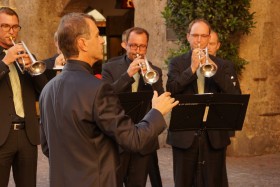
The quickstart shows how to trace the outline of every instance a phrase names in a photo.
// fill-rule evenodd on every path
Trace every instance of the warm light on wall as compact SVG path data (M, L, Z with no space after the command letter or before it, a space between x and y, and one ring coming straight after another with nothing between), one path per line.
M131 9L129 8L134 9L133 0L122 0L122 8L126 8Z

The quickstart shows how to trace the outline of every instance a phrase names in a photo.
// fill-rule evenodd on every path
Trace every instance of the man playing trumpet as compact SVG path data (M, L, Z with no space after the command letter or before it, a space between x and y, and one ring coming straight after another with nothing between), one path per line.
M16 39L21 28L19 24L19 17L15 11L8 7L2 7L0 10L0 62L0 107L1 105L0 116L1 121L0 128L0 186L8 186L11 166L13 170L13 174L16 186L29 187L36 187L37 155L37 146L40 142L39 135L39 127L35 104L36 98L36 92L40 91L43 88L47 81L46 77L43 75L32 77L29 73L22 74L15 62L17 60L20 64L24 58L25 63L25 68L29 68L31 64L31 61L28 55L21 52L25 51L23 46L19 44L14 45L12 40Z
M122 47L126 49L126 54L120 57L117 57L104 64L102 71L102 79L112 85L115 93L128 92L135 92L146 91L151 92L155 89L160 95L164 92L162 80L162 73L161 69L153 65L149 62L145 62L149 38L149 34L144 28L134 27L126 31L125 41L122 43ZM147 177L149 172L149 177L153 186L162 186L161 181L156 150L160 147L157 139L150 144L150 147L138 153L130 153L130 152L121 150L120 153L121 164L118 173L122 181L126 187L142 187L146 186ZM152 84L145 82L143 75L148 71L148 66L152 68L158 75L158 80Z
M228 183L226 171L226 150L230 142L229 136L227 131L220 131L214 130L201 129L194 131L168 131L167 143L172 146L175 187L191 187L189 186L204 187L206 186L211 187L227 187ZM203 19L195 19L190 24L186 36L192 50L186 53L176 57L170 60L168 72L167 89L172 95L181 94L193 94L216 93L223 93L240 94L240 90L232 84L228 68L229 68L223 60L212 56L201 57L201 49L207 48L210 38L211 28L209 23ZM200 69L202 67L208 58L210 64L217 66L217 71L213 76L209 77L203 76ZM202 124L193 124L198 126Z

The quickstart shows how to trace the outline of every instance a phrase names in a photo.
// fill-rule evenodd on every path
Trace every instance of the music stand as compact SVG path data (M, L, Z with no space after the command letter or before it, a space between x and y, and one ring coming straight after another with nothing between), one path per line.
M199 95L176 95L174 98L180 102L177 106L173 108L171 115L169 131L178 131L197 130L206 128L208 130L228 130L226 131L242 130L242 128L245 117L250 95L244 95L222 94L203 94Z
M125 111L126 115L129 115L135 124L142 120L143 118L150 109L151 107L151 101L153 96L153 92L134 92L130 93L121 93L117 94L120 100L121 104Z

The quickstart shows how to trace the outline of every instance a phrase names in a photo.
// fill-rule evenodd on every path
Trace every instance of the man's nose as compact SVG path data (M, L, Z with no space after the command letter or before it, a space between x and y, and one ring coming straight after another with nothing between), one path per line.
M136 51L138 54L140 51L140 46L137 46Z

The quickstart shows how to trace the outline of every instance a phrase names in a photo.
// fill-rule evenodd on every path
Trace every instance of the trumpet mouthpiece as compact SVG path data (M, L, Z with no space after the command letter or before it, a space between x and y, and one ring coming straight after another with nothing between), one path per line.
M139 58L144 59L145 55L143 54L138 54L137 52L136 57L136 58L141 57Z

